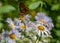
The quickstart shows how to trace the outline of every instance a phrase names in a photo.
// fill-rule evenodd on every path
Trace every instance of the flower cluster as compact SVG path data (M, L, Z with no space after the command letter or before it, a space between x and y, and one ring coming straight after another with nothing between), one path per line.
M14 20L10 19L12 18L7 18L6 23L7 21L10 31L4 31L3 29L1 36L2 34L1 39L1 43L4 42L3 39L6 39L5 41L7 42L5 43L18 43L19 40L19 43L40 43L49 42L44 38L48 37L52 37L51 34L50 30L51 32L51 30L54 26L50 17L46 16L46 14L42 12L38 12L34 18L35 18L35 21L31 21L32 16L28 14L23 16L23 17L18 18L14 18Z

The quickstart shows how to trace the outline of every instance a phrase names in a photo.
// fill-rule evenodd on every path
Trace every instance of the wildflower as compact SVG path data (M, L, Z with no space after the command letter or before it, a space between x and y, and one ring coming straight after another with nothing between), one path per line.
M26 24L28 28L26 29L29 30L29 31L34 29L35 28L34 24L35 26L35 23L30 21Z
M16 18L15 18L13 22L11 18L7 18L6 22L8 22L9 27L12 29L16 29L21 28L19 26L21 22L22 21Z
M32 16L28 14L24 16L19 18L20 20L25 21L27 20L28 21L31 17Z
M23 24L25 23L20 23L20 29L23 30L27 29L27 25Z
M54 26L52 22L52 19L50 17L46 16L46 14L41 12L39 13L37 13L36 17L35 15L35 19L39 22L41 22L47 26L49 30L53 29L51 28L54 27Z
M16 40L14 39L12 39L8 37L6 39L6 43L16 43Z
M14 29L13 28L12 33L16 34L16 35L19 39L21 36L21 34L18 30Z
M51 18L45 15L47 14L41 12L39 13L37 13L37 15L35 17L36 20L43 22L52 22Z
M10 23L9 24L9 27L13 29L15 28L14 22L10 19L12 18L7 18L6 22Z
M2 34L2 35L6 41L6 43L16 43L15 39L11 39L9 35L11 33L7 31L4 31L3 29Z
M24 25L20 25L22 26L20 27L25 29L27 27Z
M17 26L19 26L22 21L18 18L14 18L14 24Z
M41 24L37 24L35 25L37 30L36 30L38 33L38 35L43 37L44 35L49 36L47 35L51 34L49 30L46 28L48 27L46 27Z
M3 30L2 34L6 40L6 43L16 43L16 40L19 39L21 35L19 31L17 30L5 31Z

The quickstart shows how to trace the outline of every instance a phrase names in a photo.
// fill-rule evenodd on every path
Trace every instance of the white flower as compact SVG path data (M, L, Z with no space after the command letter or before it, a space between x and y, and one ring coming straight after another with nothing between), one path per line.
M13 22L11 18L7 18L6 22L9 23L9 27L13 29L15 28L14 22Z
M3 29L2 34L2 35L6 41L6 43L13 43L11 42L16 43L15 41L17 41L15 39L11 39L9 35L11 32L9 33L8 31L4 31Z
M14 23L13 22L11 18L7 18L6 22L10 23Z
M36 30L39 36L43 36L42 37L46 35L47 37L50 33L50 32L47 27L46 27L41 24L36 24L35 27L36 25Z
M26 23L20 23L20 25L19 25L21 30L24 30L22 31L27 30L28 31L32 29L34 25L34 23L30 21L29 22L25 24Z
M16 40L14 39L12 39L8 37L6 39L6 43L16 43Z
M34 27L35 23L30 21L26 24L28 28L26 29L28 30L32 30L36 27Z
M26 20L29 20L31 17L32 16L28 14L26 15L25 16Z
M16 34L16 35L19 39L21 36L21 34L18 30L14 29L13 28L12 33Z
M14 24L17 26L19 26L22 21L18 18L14 18Z
M25 30L27 27L24 23L20 23L20 29L21 29Z
M6 22L8 22L8 26L12 29L20 29L20 26L19 26L21 22L22 21L16 18L15 18L13 22L11 18L7 18Z
M24 17L20 17L20 20L25 21L25 20L29 20L31 17L31 15L27 14L27 15L22 16Z
M35 19L40 21L41 20L45 20L47 22L51 22L52 21L50 17L46 16L46 14L41 12L37 13L37 15L35 17Z
M50 17L46 16L46 14L41 12L39 13L37 13L36 17L35 15L35 19L39 22L41 22L45 25L47 25L48 29L51 30L53 28L51 27L55 27L54 26L52 22L52 19Z
M6 40L7 43L13 43L11 42L15 43L17 42L15 41L21 37L21 33L17 30L14 30L14 29L10 31L5 31L3 30L2 34Z
M23 15L25 16L18 18L25 23L25 24L29 22L30 21L31 15L27 14L28 15Z

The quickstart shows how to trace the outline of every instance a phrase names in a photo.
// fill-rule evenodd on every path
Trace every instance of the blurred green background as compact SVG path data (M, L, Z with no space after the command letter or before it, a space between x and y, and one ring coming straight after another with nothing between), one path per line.
M2 29L8 30L8 27L6 21L5 23L6 19L6 18L10 17L10 18L14 19L12 18L19 17L19 13L21 12L19 7L19 3L22 1L25 5L26 6L29 8L29 12L33 17L36 13L37 12L46 12L46 14L52 18L54 24L54 28L51 30L52 34L50 34L54 37L51 39L51 43L60 43L60 0L0 0L0 33Z

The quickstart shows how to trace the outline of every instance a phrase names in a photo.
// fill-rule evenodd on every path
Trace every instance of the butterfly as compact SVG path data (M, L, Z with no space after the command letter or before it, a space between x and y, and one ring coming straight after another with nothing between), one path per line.
M22 2L21 1L19 5L20 11L20 15L27 14L29 14L29 8L25 6L26 5Z

